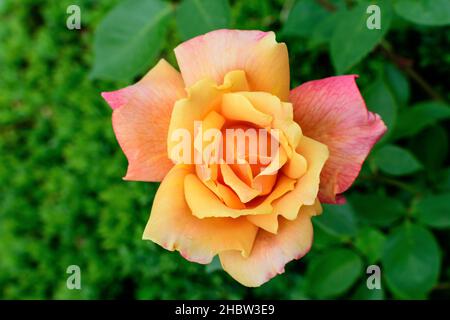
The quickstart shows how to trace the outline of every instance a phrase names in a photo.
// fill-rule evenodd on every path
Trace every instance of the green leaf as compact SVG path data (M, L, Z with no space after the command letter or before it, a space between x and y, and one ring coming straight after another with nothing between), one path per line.
M397 200L397 199L381 195L373 194L354 194L349 197L349 199L354 209L356 216L363 222L380 226L388 226L406 214L406 209L401 201Z
M337 23L341 19L341 15L345 14L345 10L340 10L339 12L335 12L325 16L322 20L318 21L311 31L309 35L309 44L312 49L316 46L326 43L330 42Z
M283 26L282 33L287 36L300 36L309 37L320 21L332 15L315 0L303 0L297 2L292 9L289 14L288 18Z
M384 78L395 98L398 106L403 107L401 106L406 106L409 100L410 94L410 88L409 83L405 75L397 68L391 64L386 64L384 68Z
M411 108L405 109L399 114L398 121L394 134L395 139L411 136L419 132L425 128L436 123L438 121L450 118L450 110L449 106L442 102L434 101L428 101L417 104Z
M415 213L419 221L431 227L438 228L450 228L450 193L443 193L445 194L432 195L428 195L423 198L416 204Z
M441 259L441 255L438 244L432 233L428 230L420 226L408 223L395 230L387 239L382 259L383 272L388 286L398 298L424 298L437 282L440 270Z
M440 174L440 178L437 186L438 190L443 191L450 191L450 167L449 167L437 172Z
M224 28L228 28L230 23L230 7L227 0L183 0L178 7L176 11L176 17L177 29L183 40L186 40L213 30Z
M385 140L392 132L396 122L397 114L397 109L398 109L396 101L391 91L384 81L382 77L379 77L367 90L364 94L365 100L369 110L379 114L388 128L388 130L382 139Z
M341 74L345 72L362 60L366 55L370 53L375 46L380 43L390 26L392 15L392 11L390 1L384 0L374 1L380 7L381 15L381 29L367 29L367 19L371 16L366 11L368 6L367 3L362 3L356 7L342 15L336 27L331 40L330 52L332 62L337 73Z
M90 77L114 80L120 79L128 80L148 69L155 61L158 56L163 44L165 37L167 18L171 11L171 7L167 3L160 0L126 0L114 8L104 19L97 28L94 38L94 66Z
M327 233L333 236L339 237L352 236L356 234L357 230L357 226L353 211L349 203L341 205L323 205L323 209L324 211L322 215L314 217L313 220L314 224Z
M380 169L382 171L388 174L398 176L410 174L416 172L422 168L422 166L418 160L407 150L394 145L386 145L375 151L374 158L376 164Z
M357 254L350 250L346 249L334 249L316 258L308 265L307 276L307 291L313 296L320 299L335 297L347 291L355 282L362 273L363 269L363 264L361 259Z
M332 235L328 232L321 228L318 224L314 223L314 239L313 246L312 250L323 250L333 246L335 246L341 243L342 241L343 240L334 235ZM316 221L314 217L313 222Z
M418 24L433 26L441 26L450 24L450 2L447 0L413 0L415 1L407 0L397 0L394 5L394 8L397 14L405 19Z
M363 282L356 290L352 297L353 300L384 300L385 296L383 288L379 289L368 289L366 282Z
M381 257L384 245L386 240L386 236L383 233L376 229L368 227L364 227L366 228L361 229L358 235L355 240L355 247L361 251L366 257L369 264L373 264L377 262Z
M426 129L415 137L410 143L413 150L419 161L425 165L429 169L428 174L437 174L437 170L443 165L446 159L448 151L448 140L447 131L439 125L436 125Z

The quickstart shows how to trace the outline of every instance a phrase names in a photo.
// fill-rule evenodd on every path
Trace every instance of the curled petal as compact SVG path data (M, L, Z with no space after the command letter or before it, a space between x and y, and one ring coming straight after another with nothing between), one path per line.
M180 74L163 59L158 64L152 69L137 84L112 92L103 92L102 96L106 100L113 110L112 121L115 134L120 145L128 160L128 169L124 180L153 181L161 181L174 164L169 160L166 150L167 135L171 113L175 101L185 96L184 85Z
M299 125L293 120L293 107L291 103L281 102L277 97L265 92L244 92L240 94L245 96L255 109L263 113L271 116L273 120L272 123L272 128L281 130L286 137L287 142L295 149L302 135L302 131Z
M186 201L194 216L198 218L203 218L214 217L218 218L227 217L236 218L241 216L252 215L268 214L273 212L272 202L281 197L288 192L294 189L295 180L289 178L283 175L279 179L271 194L270 194L260 203L253 204L252 201L247 204L248 205L246 209L234 209L227 206L194 174L188 174L184 181L184 187L186 191Z
M227 250L236 250L246 257L250 254L257 231L256 227L244 218L211 218L199 219L193 216L185 200L184 187L185 177L193 172L192 166L176 165L169 172L161 184L156 194L151 214L143 235L143 239L150 240L171 251L176 250L189 261L205 264L210 263L212 259L217 253Z
M348 75L332 77L305 83L291 91L291 100L294 106L294 118L300 125L305 135L323 143L329 147L330 157L322 171L319 197L323 202L334 203L340 201L340 194L347 190L356 178L360 171L363 162L366 158L372 147L386 131L386 127L380 117L376 114L368 111L355 81L356 75Z
M307 169L307 163L305 158L301 155L295 151L293 151L291 159L283 166L282 170L284 174L293 179L297 179L301 177L306 173Z
M313 238L313 230L311 222L311 216L314 215L314 206L306 206L301 208L297 218L293 221L286 220L281 218L279 229L276 235L263 230L259 231L255 240L252 251L249 257L245 258L237 251L225 251L219 254L220 259L223 269L228 273L236 280L242 284L249 287L256 287L266 282L275 276L284 272L284 268L287 263L295 259L299 259L305 255L309 250L311 246Z
M250 187L243 181L235 173L227 163L220 164L221 171L225 184L229 186L238 196L240 200L244 203L248 202L256 197L261 194L261 191Z
M251 122L261 127L265 127L269 126L272 121L272 117L257 110L253 106L244 96L238 93L230 93L223 96L221 112L227 119L234 120L242 121Z
M272 93L284 101L289 99L289 65L287 49L285 43L277 43L273 32L231 30L223 29L210 32L204 35L196 37L181 44L174 50L185 84L189 86L204 78L212 78L218 84L222 83L224 75L228 72L234 70L241 70L245 71L252 91L263 91Z
M320 173L329 155L327 147L321 143L307 137L303 136L300 141L295 154L302 154L308 165L306 171L296 182L294 189L280 197L273 203L273 212L269 214L250 216L246 217L257 226L269 232L274 233L278 233L278 216L280 215L289 220L295 220L302 206L305 205L309 206L314 204L319 190Z
M303 155L307 161L308 167L307 171L297 182L294 189L278 200L274 205L274 212L283 216L287 219L291 220L295 219L299 210L302 205L313 205L317 196L319 190L320 174L328 158L329 154L327 146L305 136L303 136L296 150L299 154Z
M167 151L169 156L175 163L179 162L178 155L174 155L173 151L180 142L178 138L177 134L183 131L187 133L190 138L195 137L195 121L203 121L208 115L216 113L220 110L220 105L223 94L248 88L247 81L245 75L242 71L232 71L225 75L224 84L218 85L209 78L202 79L187 89L188 96L175 102L170 120L170 124L167 137ZM190 163L193 163L194 151L192 146Z
M221 200L225 203L224 204L230 208L237 209L244 209L245 205L241 201L235 192L229 187L217 181L218 170L219 166L218 164L213 164L209 166L207 165L196 165L196 173L199 178L204 184L207 187Z

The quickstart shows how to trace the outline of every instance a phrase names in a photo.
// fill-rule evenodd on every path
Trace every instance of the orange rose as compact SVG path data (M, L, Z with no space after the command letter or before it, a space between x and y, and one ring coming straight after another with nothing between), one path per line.
M139 83L120 90L101 94L113 109L113 127L119 143L130 163L124 180L162 181L155 197L151 214L143 236L172 251L177 250L189 261L207 264L218 254L224 270L245 286L258 286L284 271L285 264L294 259L299 259L309 251L313 238L311 217L321 213L320 201L334 203L343 201L341 194L353 183L367 154L386 129L379 116L368 111L356 85L354 76L341 76L308 82L291 91L287 47L282 43L277 43L273 32L229 30L217 30L182 43L175 50L181 74L162 59ZM240 137L227 135L230 131L244 133L244 144L234 143Z

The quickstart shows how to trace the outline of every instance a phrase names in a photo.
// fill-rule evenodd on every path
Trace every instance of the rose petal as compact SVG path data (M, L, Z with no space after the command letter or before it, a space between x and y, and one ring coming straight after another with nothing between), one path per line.
M250 103L247 98L239 93L230 93L228 94L224 94L222 102L221 113L224 117L230 120L243 121L250 122L264 128L270 126L272 121L272 117L259 111Z
M245 160L243 160L243 163L230 163L229 165L231 168L241 180L247 184L247 185L252 186L253 176L251 165Z
M250 187L235 174L228 164L222 163L220 166L223 179L226 185L228 185L238 196L240 200L244 203L248 202L256 197L261 194L261 191L254 189Z
M218 164L213 164L208 167L205 165L195 165L197 176L204 184L207 187L221 200L229 207L235 209L244 209L245 205L241 201L237 195L232 189L217 181L218 171Z
M328 158L329 154L327 146L304 135L301 139L296 151L306 159L307 163L307 171L296 183L294 190L286 194L274 203L274 214L281 215L287 219L292 220L296 218L300 208L303 205L313 205L317 196L319 190L320 174Z
M188 87L201 79L209 77L214 79L216 83L222 83L224 75L228 72L234 70L245 70L252 91L264 91L276 95L284 101L288 101L289 95L289 65L287 49L285 43L277 43L273 32L231 30L223 29L210 32L204 35L196 37L181 44L174 51L185 83Z
M187 98L176 101L173 110L170 121L169 131L167 137L167 146L169 157L176 163L180 162L177 154L173 152L174 148L181 142L176 138L176 134L182 130L186 131L193 140L195 137L195 121L203 121L205 117L213 111L218 112L220 108L220 104L223 94L247 88L247 83L244 72L234 71L227 74L223 84L219 86L214 83L211 79L202 79L187 89L188 93ZM194 163L194 153L193 146L191 146L191 163Z
M356 75L348 75L344 76L337 76L305 83L291 91L291 100L294 106L294 118L300 125L304 134L327 145L330 151L330 157L322 172L319 198L324 202L333 203L339 200L339 195L348 189L358 175L362 165L372 147L386 131L386 126L377 114L369 112L355 82Z
M250 257L243 258L238 251L224 251L219 254L220 259L223 269L228 273L236 280L242 284L249 287L257 287L271 279L276 275L284 272L284 268L287 263L295 259L299 259L305 255L309 250L311 246L313 238L313 230L310 218L314 213L314 206L302 207L296 220L292 221L281 219L278 234L275 235L265 231L261 230L257 234Z
M301 155L295 151L292 153L292 157L288 161L283 167L282 170L284 174L293 179L298 179L304 175L306 173L307 169L307 162L305 158Z
M294 189L295 180L289 178L283 175L280 176L272 193L266 197L263 201L245 209L240 210L231 208L227 206L207 187L200 180L195 174L190 174L185 177L184 184L186 192L186 201L194 216L200 218L217 217L215 218L227 217L236 218L241 216L250 215L268 214L273 212L272 202L281 197L288 192ZM252 205L252 203L247 204Z
M199 219L193 216L185 201L184 182L185 177L193 172L192 166L177 165L171 169L161 184L156 194L151 214L143 235L143 239L150 240L171 251L176 250L189 261L205 264L209 263L216 254L226 250L236 250L244 256L248 256L250 252L258 229L244 218L233 219L229 218L211 218Z
M260 195L265 195L269 194L273 190L273 186L274 186L277 180L278 176L277 174L272 174L274 175L261 175L256 177L253 181L252 185L254 189L260 190Z
M289 220L295 220L302 205L313 205L315 201L319 190L320 174L324 164L328 157L328 151L326 146L305 136L303 136L294 155L303 154L302 159L310 163L310 167L305 167L306 172L296 181L295 187L292 191L288 192L273 202L273 212L269 214L249 216L246 218L257 226L269 232L276 234L278 231L278 216L280 215Z
M178 72L164 60L160 60L158 64L152 69L136 84L113 92L103 92L102 95L114 111L112 117L113 127L118 141L128 160L128 170L124 179L128 180L149 181L161 181L174 164L168 159L166 142L170 118L174 102L185 95L183 80Z
M255 109L265 114L272 116L273 120L272 124L272 128L281 130L285 136L290 145L295 149L297 146L302 134L302 131L299 125L293 120L293 107L291 103L281 102L276 96L263 92L242 92L240 94L246 97Z

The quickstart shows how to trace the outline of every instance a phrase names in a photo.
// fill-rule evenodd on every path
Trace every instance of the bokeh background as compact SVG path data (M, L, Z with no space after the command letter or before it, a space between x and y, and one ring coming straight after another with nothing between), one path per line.
M450 2L446 0L419 0L375 1L381 8L381 30L366 29L367 6L374 1L258 0L186 0L169 2L161 0L22 0L0 0L0 299L63 299L134 298L138 299L253 298L298 299L332 298L341 299L450 298L450 171L448 151L449 128ZM310 253L300 261L289 263L284 274L255 290L242 287L221 270L217 260L206 266L187 262L177 253L171 253L141 238L158 184L121 181L128 164L115 139L111 125L111 110L100 97L100 91L113 90L133 83L161 57L176 65L172 49L180 42L198 34L223 27L275 31L279 40L287 43L290 55L292 86L311 80L339 74L355 73L360 75L358 82L370 110L380 113L390 129L368 158L354 187L347 194L348 203L341 206L325 206L324 214L314 219L315 241ZM366 285L366 267L373 264L381 266L382 290L367 290ZM82 290L67 290L66 267L80 265ZM81 8L81 30L70 30L66 27L67 9L73 3Z

